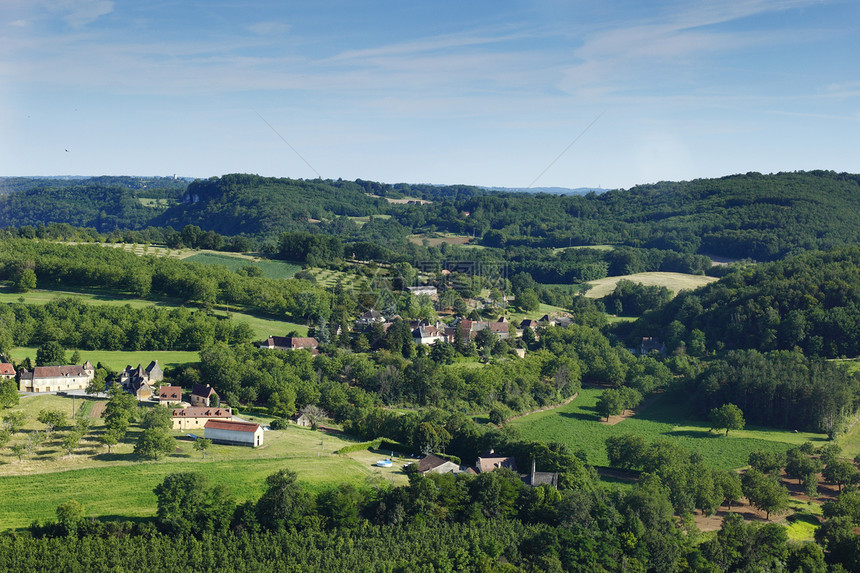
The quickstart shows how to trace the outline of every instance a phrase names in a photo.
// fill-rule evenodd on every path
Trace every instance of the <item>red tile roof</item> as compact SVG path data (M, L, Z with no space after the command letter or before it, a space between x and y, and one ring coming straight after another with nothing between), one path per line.
M260 425L255 423L229 421L209 420L204 426L204 428L211 429L217 429L237 431L248 432L256 432L260 427Z
M181 400L182 396L182 388L178 386L165 386L159 389L159 400Z
M172 409L172 416L175 418L232 418L232 412L230 408L221 408L201 406L191 406L191 407Z
M16 373L14 367L9 363L0 363L0 375L15 375Z

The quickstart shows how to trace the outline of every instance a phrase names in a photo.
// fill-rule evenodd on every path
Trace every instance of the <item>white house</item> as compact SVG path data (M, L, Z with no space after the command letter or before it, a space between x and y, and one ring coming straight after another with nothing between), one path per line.
M263 444L263 429L259 424L253 423L232 421L210 420L204 425L204 438L212 440L213 442L234 445L248 445L252 447L256 447Z
M21 370L19 390L23 392L55 392L80 389L85 389L94 376L94 369L88 362L84 365L90 368L75 365L53 366L37 366L31 371Z

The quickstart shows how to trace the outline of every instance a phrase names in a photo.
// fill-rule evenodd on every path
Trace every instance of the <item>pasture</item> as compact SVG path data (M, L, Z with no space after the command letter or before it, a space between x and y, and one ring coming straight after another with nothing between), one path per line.
M596 404L602 389L583 388L578 398L566 405L556 409L532 414L510 422L513 427L520 431L525 439L562 442L574 450L585 450L589 464L608 466L604 443L609 436L631 433L641 436L650 442L660 439L672 440L690 452L699 452L709 464L722 469L734 469L746 466L750 452L762 449L783 451L809 440L819 446L826 442L825 434L796 433L766 428L750 428L732 432L727 436L719 432L709 432L707 423L694 419L688 405L672 402L668 396L660 396L643 411L612 426L601 423L596 413Z
M123 442L113 447L111 453L95 441L103 429L102 419L91 418L92 426L87 436L70 457L59 443L66 429L60 428L30 456L20 462L8 447L0 450L0 487L4 493L0 498L0 529L25 527L35 520L55 519L56 506L73 498L85 506L89 516L107 518L114 516L131 517L152 517L156 512L156 499L151 490L170 473L196 471L207 475L212 483L221 483L229 487L239 501L257 498L262 493L265 477L285 467L297 471L301 483L314 491L346 482L362 486L381 480L402 484L408 481L400 468L406 459L398 459L392 468L380 468L373 465L384 454L362 451L338 456L335 451L354 442L347 437L295 427L265 433L264 445L258 448L214 445L207 451L205 460L192 447L192 441L185 437L186 432L172 432L177 439L176 453L156 461L139 462L132 454L133 444L140 431L134 425ZM25 442L27 433L44 428L35 418L41 408L59 409L71 416L72 399L63 397L44 395L23 398L17 410L25 411L29 418L24 430L12 437L11 444ZM247 420L268 424L268 418L241 416ZM100 401L76 399L76 406Z
M708 276L669 272L646 272L628 275L609 277L586 283L592 286L583 296L590 298L601 298L611 293L619 281L627 280L647 286L664 286L675 294L682 290L692 290L718 280L717 278Z

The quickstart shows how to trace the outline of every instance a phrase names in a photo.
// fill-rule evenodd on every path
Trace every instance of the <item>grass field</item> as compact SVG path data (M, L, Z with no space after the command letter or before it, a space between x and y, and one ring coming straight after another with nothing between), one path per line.
M263 446L259 448L213 445L204 459L192 449L192 441L185 439L177 439L177 452L156 462L137 462L131 452L139 430L132 428L125 442L113 447L111 455L93 440L103 429L102 420L93 418L91 432L71 457L58 444L64 432L59 431L32 456L19 462L8 447L0 451L0 502L0 529L25 527L35 520L55 519L56 505L73 498L85 506L90 517L151 517L156 509L153 488L170 473L192 471L206 473L211 482L226 484L240 502L260 496L265 477L284 467L297 472L302 483L314 491L345 482L355 483L360 486L380 480L401 484L408 481L400 469L406 458L396 459L393 468L374 467L375 461L390 454L362 451L339 456L332 452L354 442L345 438L295 427L265 433ZM39 410L45 408L59 409L71 415L72 399L51 395L23 398L18 409L28 412L29 420L25 432L44 428L34 419ZM14 435L11 444L25 440L25 433ZM244 416L244 419L266 423L269 419ZM173 432L176 437L183 437L185 432ZM75 403L79 409L84 400L78 399Z
M123 370L127 365L136 366L141 363L145 368L153 360L158 360L160 367L174 367L181 364L200 361L199 352L195 351L112 351L90 350L79 350L82 363L88 360L94 364L101 362L104 366L116 371ZM34 362L38 350L34 347L16 347L10 351L11 359L18 364L28 357ZM68 359L74 350L67 350L66 354Z
M562 442L572 448L585 450L590 464L604 466L608 464L604 443L608 436L631 433L644 437L649 442L661 438L672 440L691 452L700 452L709 464L719 468L730 469L746 466L750 452L762 449L773 450L784 450L809 440L819 445L827 441L824 434L796 433L764 428L750 428L740 431L732 431L727 438L723 433L708 433L709 426L692 418L688 406L673 403L665 396L659 397L644 411L613 426L599 423L595 406L602 389L584 388L576 400L558 409L537 413L509 422L527 439Z
M290 278L297 272L301 270L301 266L292 263L267 259L259 259L239 254L231 255L220 253L203 252L194 254L185 258L187 261L205 264L215 264L224 265L233 272L244 266L251 266L256 267L262 270L264 277L272 279L283 279Z
M684 289L694 289L718 280L717 278L707 276L668 272L647 272L621 276L610 277L586 283L593 286L583 295L589 298L601 298L611 293L620 280L628 280L648 286L664 286L675 294Z
M362 227L370 221L371 216L350 216L348 218L355 222L359 226L357 227ZM387 214L378 214L371 217L375 219L386 220L391 219L391 215Z
M412 235L408 237L409 241L417 245L423 245L426 239L428 246L438 246L444 243L459 245L465 245L469 243L472 237L468 235L463 235L451 233L435 233L431 234Z

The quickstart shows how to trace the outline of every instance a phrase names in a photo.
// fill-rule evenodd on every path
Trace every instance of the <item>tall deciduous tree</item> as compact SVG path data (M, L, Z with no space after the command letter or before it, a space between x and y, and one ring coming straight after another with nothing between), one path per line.
M743 413L739 407L731 403L727 403L717 408L712 409L709 414L709 420L713 429L725 429L728 436L729 430L739 430L744 428L745 424Z

